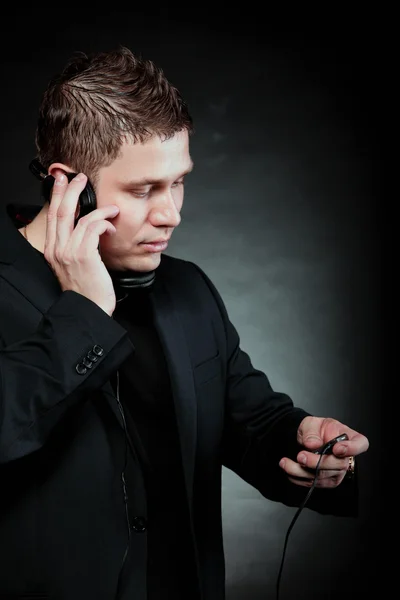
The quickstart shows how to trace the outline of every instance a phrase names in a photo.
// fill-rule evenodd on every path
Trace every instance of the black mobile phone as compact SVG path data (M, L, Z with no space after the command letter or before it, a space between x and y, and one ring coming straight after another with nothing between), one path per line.
M311 451L317 454L332 454L333 450L333 446L337 443L341 441L348 440L348 436L344 433L334 438L316 450Z
M29 167L31 171L42 183L42 198L50 203L51 199L51 192L55 180L53 176L49 175L41 164L37 159L33 159L30 164ZM96 208L97 204L96 199L96 195L93 186L88 179L86 186L79 196L79 214L77 220L81 217L87 214ZM69 182L78 174L76 173L67 173L67 177Z

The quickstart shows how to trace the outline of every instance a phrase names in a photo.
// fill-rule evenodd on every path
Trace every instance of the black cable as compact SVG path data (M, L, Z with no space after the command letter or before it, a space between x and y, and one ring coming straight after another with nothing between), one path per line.
M128 461L128 438L127 428L124 411L119 396L119 370L116 374L117 379L116 384L116 399L120 413L122 418L125 436L124 462L124 466L121 473L121 477L126 517L128 533L128 539L119 574L117 584L116 599L120 598L122 581L122 575L130 547L131 533L131 528L128 505L128 497L125 477Z
M320 456L315 469L315 477L313 482L304 500L298 509L288 529L285 540L282 558L277 580L276 593L276 600L279 600L279 594L280 582L282 574L284 561L288 539L291 531L295 523L310 497L312 492L315 488L318 476L319 470L319 466L323 455L329 452L331 447L328 443L321 452Z

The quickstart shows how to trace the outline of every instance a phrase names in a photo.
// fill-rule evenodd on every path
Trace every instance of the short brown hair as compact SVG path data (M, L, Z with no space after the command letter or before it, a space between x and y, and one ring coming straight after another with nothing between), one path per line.
M115 50L90 54L76 52L66 65L60 74L51 79L43 95L40 106L36 134L37 157L46 169L54 162L63 162L77 172L82 171L94 182L99 168L109 164L117 158L122 142L127 139L134 142L143 141L154 135L167 139L182 130L193 131L193 123L186 104L179 92L166 78L162 70L151 61L135 56L128 48L121 46Z

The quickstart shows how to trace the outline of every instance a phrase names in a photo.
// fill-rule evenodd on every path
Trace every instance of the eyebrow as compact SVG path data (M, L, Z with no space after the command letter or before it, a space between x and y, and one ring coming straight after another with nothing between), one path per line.
M156 179L142 178L142 179L123 182L123 185L127 187L133 187L137 186L137 187L149 185L153 185L161 183L164 179ZM189 167L175 179L179 179L190 173L194 169L194 164L192 160Z

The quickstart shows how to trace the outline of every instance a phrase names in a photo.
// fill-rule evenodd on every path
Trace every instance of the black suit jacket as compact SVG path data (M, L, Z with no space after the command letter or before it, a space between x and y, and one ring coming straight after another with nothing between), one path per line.
M125 330L90 300L72 291L61 292L57 280L41 256L25 240L7 215L0 224L0 552L0 598L52 598L58 600L113 600L116 596L117 583L128 539L128 533L121 477L124 460L125 436L122 417L109 379L134 349ZM224 562L221 517L221 469L225 465L271 500L298 507L308 491L289 483L277 463L283 455L297 455L296 430L307 412L295 407L289 397L272 389L266 375L253 367L249 356L241 350L238 334L230 321L220 295L203 271L193 263L163 255L150 298L155 308L157 328L165 351L176 409L193 538L195 542L198 573L203 600L224 599ZM146 600L146 497L140 465L134 462L130 475L129 508L131 526L129 558L122 580L122 598ZM356 484L345 483L334 490L315 490L307 506L319 512L350 516L357 513ZM88 369L82 367L84 357L97 358Z

